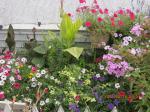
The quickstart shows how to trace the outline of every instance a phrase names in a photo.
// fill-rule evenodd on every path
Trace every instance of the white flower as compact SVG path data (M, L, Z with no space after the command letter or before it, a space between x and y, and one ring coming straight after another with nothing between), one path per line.
M42 70L41 73L42 74L46 74L46 70Z
M99 66L100 70L104 70L104 66L100 64Z
M116 33L114 33L114 37L118 37L118 34Z
M33 82L37 81L35 77L34 77L30 80Z
M7 77L4 75L2 75L1 78L1 80L4 80L2 81L6 80Z
M123 41L122 45L123 43L123 46L128 46L129 44L129 42L127 41Z
M120 34L119 33L119 37L122 37L124 35Z
M86 70L84 67L81 71L81 73L85 74Z
M37 83L39 84L37 85L42 86L42 83L40 82Z
M144 96L145 94L145 92L141 92L141 95Z
M8 61L7 64L10 64L8 65L13 64L13 61L12 60Z
M112 110L111 112L118 112L117 107L116 109L116 105Z
M48 77L48 75L45 75L46 80Z
M15 79L12 75L9 79L11 81L15 81Z
M110 48L110 46L108 45L104 47L105 50L109 50Z
M50 99L48 98L46 98L45 103L49 103L50 101Z
M137 54L139 54L143 51L139 48L136 49Z
M45 102L44 101L40 101L40 105L43 106L45 105Z
M36 77L39 78L41 77L41 74L40 73L36 73Z
M33 82L31 85L31 87L36 87L37 86L36 82Z
M96 78L100 78L100 74L96 74Z
M0 60L0 64L4 64L5 62L5 60L1 59Z
M116 89L120 88L120 84L118 83L116 83L115 86Z
M21 61L24 63L28 62L26 61L28 60L24 57L20 59L22 60Z
M130 52L132 55L136 55L136 51L133 47L130 51Z
M133 39L130 35L129 37L128 35L127 40L131 42Z
M60 105L60 102L58 101L55 102L56 105Z
M3 86L5 83L2 79L0 82L0 86Z
M54 76L50 76L50 79L53 80L54 80Z

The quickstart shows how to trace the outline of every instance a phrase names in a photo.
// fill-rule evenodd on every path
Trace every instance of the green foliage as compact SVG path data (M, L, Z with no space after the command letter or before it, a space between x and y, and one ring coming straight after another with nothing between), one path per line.
M6 42L8 47L10 51L14 51L15 50L15 46L16 42L15 41L15 37L14 30L11 24L10 24L8 29L7 36L7 37L5 41Z
M74 42L76 35L76 34L81 26L82 24L81 20L79 19L78 19L74 22L72 21L70 17L66 14L64 14L64 15L61 22L60 27L60 37L63 44L65 48L68 48L72 46Z

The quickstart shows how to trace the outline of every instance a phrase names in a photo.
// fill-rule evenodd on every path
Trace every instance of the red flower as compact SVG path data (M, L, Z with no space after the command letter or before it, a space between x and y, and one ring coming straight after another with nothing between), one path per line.
M85 24L86 27L90 27L91 26L91 22L89 21L88 20Z
M100 8L99 10L100 14L103 14L103 10Z
M115 26L115 22L113 21L111 21L111 26Z
M114 17L111 17L110 20L113 21L114 21Z
M100 17L98 17L97 21L100 22L102 22L104 20Z
M125 97L125 92L123 91L121 91L117 94L121 97Z
M21 85L20 83L14 83L13 86L15 89L20 89Z
M128 13L131 13L131 10L130 9L126 9L127 14Z
M5 97L4 92L0 92L0 100L4 99Z
M130 104L133 100L131 96L128 96L128 101Z
M115 13L114 12L114 17L118 17L119 16Z
M95 9L91 9L91 11L94 15L97 11Z
M79 0L80 3L86 3L86 0Z
M133 21L135 20L135 14L132 12L129 13L130 17L130 20Z
M118 14L123 15L124 13L124 12L121 8L119 11L118 9Z
M79 101L80 100L80 96L78 94L75 98L76 101Z
M45 88L44 91L44 93L48 93L49 89L47 88Z
M32 67L31 70L33 73L37 71L37 68L36 67Z
M119 20L118 23L119 26L123 26L124 25L123 21Z
M99 58L96 58L95 62L98 63L102 61L103 59L101 57L97 57Z
M66 14L70 17L73 15L70 13Z
M106 7L104 10L105 15L106 14L108 14L108 9Z

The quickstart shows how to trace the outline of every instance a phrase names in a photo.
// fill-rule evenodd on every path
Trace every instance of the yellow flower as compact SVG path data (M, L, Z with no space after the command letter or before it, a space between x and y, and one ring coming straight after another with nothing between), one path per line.
M86 79L84 82L85 85L88 85L92 82L88 79Z
M34 74L32 73L31 72L28 76L29 80L30 79L32 78Z

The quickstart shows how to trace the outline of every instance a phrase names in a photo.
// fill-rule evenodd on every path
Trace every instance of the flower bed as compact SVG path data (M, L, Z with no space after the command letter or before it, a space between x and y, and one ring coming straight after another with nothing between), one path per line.
M97 7L93 9L88 9L91 17L96 16L96 23L94 24L89 21L85 21L79 18L76 21L71 19L70 15L64 14L60 26L60 35L58 36L49 31L49 36L44 38L44 44L38 44L35 38L31 39L30 42L25 44L26 51L23 56L14 50L11 49L15 47L14 36L7 37L7 41L10 38L13 40L13 47L8 41L9 50L1 50L0 61L0 100L4 100L6 99L12 102L25 102L30 109L37 107L40 112L53 112L57 111L58 106L62 105L65 111L78 112L82 112L86 109L92 112L115 112L119 111L124 112L150 112L150 86L149 88L150 80L149 76L150 74L150 36L145 35L145 31L149 31L149 24L145 24L145 22L149 21L149 17L144 18L135 14L130 10L125 10L121 9L114 13L110 16L107 9L99 9L97 2L94 2ZM105 34L111 34L109 42L103 44L99 47L89 49L85 49L82 47L75 44L74 42L77 32L82 25L86 25L88 30L97 32L97 29L106 30ZM107 19L107 23L105 28L101 28L106 17ZM97 14L104 12L105 14L104 18L100 18L101 15ZM102 32L97 35L101 38ZM127 22L122 20L127 17ZM98 9L101 12L97 12ZM80 2L85 2L84 0Z

